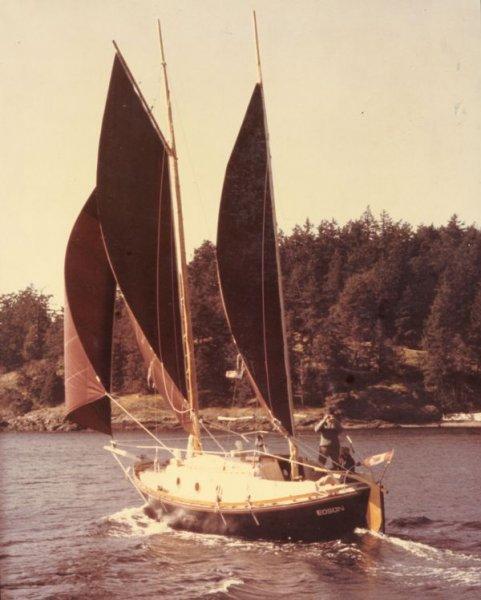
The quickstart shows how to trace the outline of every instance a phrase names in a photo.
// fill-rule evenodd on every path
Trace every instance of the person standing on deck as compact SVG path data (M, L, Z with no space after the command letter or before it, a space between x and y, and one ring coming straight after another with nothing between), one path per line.
M316 425L314 429L316 433L320 432L319 451L319 463L321 466L325 466L328 458L330 458L332 462L332 468L336 469L338 467L340 448L340 442L339 438L342 431L342 426L338 417L339 413L332 413L328 410L323 418Z
M258 452L262 453L266 453L267 452L267 448L262 434L258 433L256 437L255 444L255 450Z
M341 447L339 458L339 463L345 470L350 472L355 473L355 467L360 463L356 463L350 451L350 448L346 446Z

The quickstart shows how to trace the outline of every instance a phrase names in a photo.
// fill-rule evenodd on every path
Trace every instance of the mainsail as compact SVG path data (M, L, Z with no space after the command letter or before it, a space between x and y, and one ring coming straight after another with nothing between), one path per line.
M220 283L225 309L233 337L242 356L251 382L259 400L281 424L288 434L293 434L293 423L291 403L291 389L283 323L277 238L268 150L262 86L258 83L254 90L243 122L227 167L222 194L218 226L217 245L217 257Z
M121 56L118 52L114 61L101 132L98 159L96 201L105 255L110 267L111 273L123 295L149 375L159 392L169 403L186 430L191 432L190 411L186 396L186 384L177 274L176 252L169 169L168 146L154 121ZM106 332L98 331L99 337Z

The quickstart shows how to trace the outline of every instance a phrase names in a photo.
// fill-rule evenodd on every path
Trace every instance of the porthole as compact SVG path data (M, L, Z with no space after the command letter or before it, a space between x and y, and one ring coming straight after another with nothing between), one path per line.
M195 490L198 491L200 490L200 484L197 482L196 481L194 488L195 486Z
M179 486L181 482L180 477L177 477L176 482L177 486Z

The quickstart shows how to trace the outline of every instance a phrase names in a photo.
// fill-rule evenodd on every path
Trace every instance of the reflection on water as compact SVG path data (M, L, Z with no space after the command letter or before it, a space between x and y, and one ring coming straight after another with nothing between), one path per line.
M103 449L104 436L85 433L55 434L1 434L2 470L0 567L2 598L175 598L321 598L404 598L408 596L478 598L481 584L481 508L477 498L480 478L479 451L480 434L476 431L389 430L352 433L359 456L395 447L396 457L385 481L390 491L386 499L388 535L374 535L362 530L341 541L305 544L295 543L252 542L219 536L172 531L167 522L150 520L143 512L138 496ZM128 432L119 436L126 441L139 437ZM276 451L275 441L268 441Z

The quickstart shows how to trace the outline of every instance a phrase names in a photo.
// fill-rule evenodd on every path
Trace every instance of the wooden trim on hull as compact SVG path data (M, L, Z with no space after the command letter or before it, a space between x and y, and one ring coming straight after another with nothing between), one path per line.
M148 512L156 516L167 515L171 528L211 534L232 535L249 539L264 539L322 541L339 538L351 532L358 527L366 527L366 510L369 497L369 489L364 489L355 493L288 505L257 508L251 510L205 509L198 509L176 503L148 494Z

